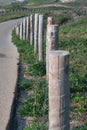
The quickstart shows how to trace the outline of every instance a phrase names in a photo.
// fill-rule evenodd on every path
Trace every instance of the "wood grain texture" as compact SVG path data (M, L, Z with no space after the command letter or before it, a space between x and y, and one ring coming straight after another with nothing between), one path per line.
M35 14L34 25L34 52L38 52L38 37L39 25L39 14L37 14L39 13Z
M48 39L47 41L48 35L47 37L48 33L49 26L53 24L53 17L48 17L47 20L47 26L46 39L46 76L48 81Z
M70 130L69 119L69 112L70 98L69 81L69 72L68 74L69 68L69 53L66 51L52 51L51 53L50 51L49 58L49 130Z
M30 15L30 44L33 45L34 43L34 15Z
M23 25L21 21L19 27L20 25L20 34L19 37L20 35L20 40L24 39L23 38Z
M26 17L26 40L29 40L29 23L30 25L29 17Z
M39 15L39 28L38 41L38 47L39 57L39 61L43 61L44 59L44 19L43 15Z
M59 26L57 25L48 25L47 28L47 32L46 45L46 68L47 80L49 80L49 75L48 77L49 73L49 54L51 50L58 50L58 36Z
M24 16L23 21L23 40L26 40L26 20Z

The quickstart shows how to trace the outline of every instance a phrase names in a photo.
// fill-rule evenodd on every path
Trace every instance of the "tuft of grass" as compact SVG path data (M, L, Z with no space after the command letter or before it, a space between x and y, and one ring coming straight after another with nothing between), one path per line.
M25 127L25 129L23 130L41 130L42 126L41 127L42 124L38 122L34 122L29 126ZM49 126L45 125L43 129L44 130L48 130L47 126L48 127Z
M32 92L32 93L31 97L30 97L23 102L22 106L23 106L21 110L20 109L20 114L23 116L31 116L38 117L42 116L43 111L44 107L45 107L46 111L46 115L48 112L48 107L46 103L46 106L44 106L43 105L45 95L46 87L46 81L44 79L40 79L40 80L35 81L33 85Z
M42 76L46 75L46 66L45 62L39 61L38 61L30 65L29 66L29 70L28 70L30 75L33 76Z
M58 15L58 16L57 20L59 25L60 25L67 23L70 19L71 21L71 17L65 14L62 14Z
M27 127L26 126L24 130L40 130L40 124L37 123L39 122L34 122L31 126Z
M34 83L36 81L32 80L29 80L27 79L25 80L20 83L19 84L19 88L23 90L29 90L33 89Z
M55 2L55 0L27 0L28 2L28 3L32 4L30 3L34 4L32 3L36 4L47 3L51 2ZM57 1L58 1L59 0L57 0Z

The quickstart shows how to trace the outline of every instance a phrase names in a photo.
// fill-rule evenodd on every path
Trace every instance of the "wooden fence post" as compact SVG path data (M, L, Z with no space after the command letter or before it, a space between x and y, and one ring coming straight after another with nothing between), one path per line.
M48 17L47 22L47 26L54 24L53 23L53 18L52 17Z
M47 39L46 43L47 41L46 46L46 68L47 80L49 80L49 75L48 77L49 73L49 54L51 50L58 50L58 36L59 26L57 25L51 25L47 26L47 36L46 41Z
M65 51L51 51L49 57L49 130L70 130L69 119L69 110L70 98L69 81L69 76L68 72L69 68L69 52Z
M34 43L34 16L32 14L30 17L30 44L33 45Z
M20 40L24 39L23 38L23 25L21 21L20 26Z
M37 14L39 13L35 14L35 20L34 18L35 23L34 24L34 52L38 52L38 31L39 27L38 29L39 23L39 14Z
M17 23L16 30L16 35L19 35L19 25Z
M27 19L23 18L23 40L26 40L26 20Z
M39 15L39 28L38 41L38 47L39 57L39 61L43 61L44 59L44 19L43 15Z
M29 40L29 17L26 17L26 40Z
M47 35L46 37L46 71L47 81L48 79L48 48ZM48 29L49 25L52 25L53 23L53 18L52 17L48 17L47 22L47 31L46 36L48 33Z

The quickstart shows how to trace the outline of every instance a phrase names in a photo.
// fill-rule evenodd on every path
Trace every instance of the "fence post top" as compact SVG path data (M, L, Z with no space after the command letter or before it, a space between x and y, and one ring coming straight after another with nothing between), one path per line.
M64 56L69 55L69 52L68 51L60 50L56 50L54 51L50 51L50 55L59 56Z
M24 17L27 19L29 19L29 16Z
M31 14L30 17L33 17L35 15Z
M47 18L47 24L53 24L53 16L52 18L51 16Z
M48 19L52 19L54 17L50 16L49 15Z
M49 24L49 27L59 27L59 25L57 24Z
M39 14L40 13L36 13L35 16L38 16Z
M43 14L39 14L39 16L43 16Z

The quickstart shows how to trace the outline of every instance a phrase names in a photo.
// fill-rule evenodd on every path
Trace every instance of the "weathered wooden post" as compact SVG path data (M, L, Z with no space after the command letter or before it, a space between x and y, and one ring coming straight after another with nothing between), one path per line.
M30 44L33 45L34 43L34 16L32 14L30 17Z
M39 28L38 41L38 47L39 57L39 61L43 61L44 59L44 19L43 15L39 15Z
M19 25L17 23L16 30L16 35L19 35Z
M57 25L48 25L47 28L47 37L46 41L47 39L46 43L47 41L46 46L46 68L47 80L49 80L49 75L48 77L49 73L49 54L51 50L58 50L58 36L59 26Z
M29 40L29 17L26 17L26 40Z
M19 37L20 35L20 40L24 39L23 38L23 25L21 21L20 26L20 33Z
M53 24L53 18L52 17L48 17L47 22L47 26L46 39L46 71L47 81L48 79L48 44L49 44L47 40L47 38L49 26Z
M39 14L37 14L39 13L35 14L35 18L34 22L35 20L34 27L34 52L38 52L38 31L39 27L38 29L39 23Z
M47 22L47 26L54 24L53 23L53 18L52 17L48 17Z
M27 19L23 18L23 40L26 40L26 20Z
M69 119L69 110L70 98L69 81L69 72L68 74L69 66L69 52L65 51L51 51L49 57L49 130L70 130Z

